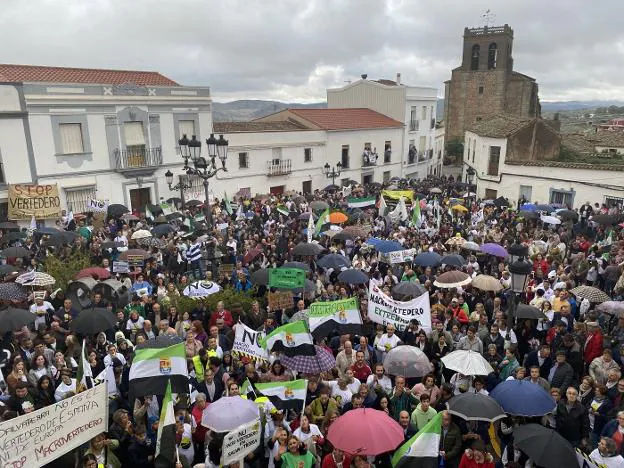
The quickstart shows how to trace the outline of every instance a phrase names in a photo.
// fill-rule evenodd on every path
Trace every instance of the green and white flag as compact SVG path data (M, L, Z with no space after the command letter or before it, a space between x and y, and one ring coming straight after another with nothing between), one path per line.
M379 205L378 212L378 216L380 217L384 217L386 214L388 207L383 196L384 195L381 195Z
M415 198L413 202L412 214L411 225L413 227L420 227L421 220L421 216L420 205L418 198Z
M376 203L376 199L373 195L373 197L353 198L352 197L347 199L349 209L350 208L364 208L370 206L374 206Z
M146 218L153 220L154 219L154 215L153 214L147 205L145 209L145 214Z
M197 222L204 222L206 219L204 214L197 214L196 216L195 214L194 221Z
M185 345L183 342L164 348L149 348L137 349L131 366L129 376L130 392L135 398L147 395L164 395L167 384L170 382L175 393L188 393L188 373L186 359Z
M159 203L164 215L167 215L172 214L175 212L174 208L167 203L165 202Z
M93 387L94 385L94 380L91 367L87 358L86 351L86 339L83 339L83 343L81 355L79 365L77 372L78 392L80 392Z
M421 467L437 467L438 463L439 447L441 435L441 430L442 412L440 412L431 420L415 435L401 446L394 454L392 458L392 466L395 468L403 463L410 466Z
M311 244L312 240L315 230L314 222L312 213L310 210L309 215L309 217L306 235L307 235L307 242Z
M276 408L282 410L292 409L295 410L301 410L305 402L307 390L307 380L303 379L283 382L259 383L254 385L258 392L267 397Z
M231 216L233 212L233 210L230 202L227 196L227 194L228 193L224 192L224 203L225 211Z
M356 298L350 298L341 300L326 302L315 302L310 305L308 314L310 331L315 338L324 337L337 330L339 334L361 333L362 320Z
M162 406L157 434L155 454L155 466L175 466L177 458L176 447L176 425L175 420L174 405L171 393L172 393L171 384L168 382Z
M317 221L315 229L315 234L317 237L320 233L323 225L329 222L329 219L330 211L328 207L320 216Z
M301 320L295 322L289 323L276 329L265 337L260 342L261 346L271 352L281 352L290 357L300 355L315 355L315 349L312 337L309 332L305 322Z

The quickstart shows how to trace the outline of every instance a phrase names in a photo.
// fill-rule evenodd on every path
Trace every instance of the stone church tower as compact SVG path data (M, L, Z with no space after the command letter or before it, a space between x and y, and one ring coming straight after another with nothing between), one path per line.
M531 118L540 116L541 112L538 95L538 85L535 79L514 71L512 54L513 40L513 29L508 25L497 27L465 28L463 39L463 54L461 66L452 70L451 80L445 82L445 110L444 114L446 142L458 139L463 141L465 129L475 123L489 118L494 115L509 115L522 118Z

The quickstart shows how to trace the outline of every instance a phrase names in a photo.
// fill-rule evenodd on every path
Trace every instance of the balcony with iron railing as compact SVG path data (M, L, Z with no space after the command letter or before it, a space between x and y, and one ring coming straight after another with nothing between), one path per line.
M292 173L292 163L291 159L276 159L267 161L267 177L276 176L287 175Z
M157 147L151 148L143 146L129 146L122 150L118 149L114 149L115 167L115 171L123 173L129 173L133 175L149 174L154 172L163 162L161 147Z

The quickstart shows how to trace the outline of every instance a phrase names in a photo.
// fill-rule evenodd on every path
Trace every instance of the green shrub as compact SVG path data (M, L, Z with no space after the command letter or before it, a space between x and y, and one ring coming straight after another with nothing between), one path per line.
M234 313L248 312L251 308L251 304L257 300L260 302L261 307L263 307L264 298L258 298L253 295L254 290L246 292L238 292L231 288L226 289L202 299L193 299L182 295L177 301L179 314L191 310L201 303L206 304L208 311L212 311L216 310L217 301L223 301L226 309Z
M76 274L81 270L91 266L89 255L81 250L65 258L60 258L57 256L52 254L48 255L43 263L43 271L55 278L56 282L54 287L59 288L66 289L69 282L75 279Z

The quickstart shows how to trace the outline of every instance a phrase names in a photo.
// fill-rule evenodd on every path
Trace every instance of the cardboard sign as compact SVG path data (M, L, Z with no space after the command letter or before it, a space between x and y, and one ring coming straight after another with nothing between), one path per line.
M113 270L112 268L113 273L129 273L129 270L130 271L128 262L122 261L114 261L113 264Z
M260 331L256 331L239 322L234 325L235 337L232 349L232 352L250 357L256 359L268 360L268 352L260 344L260 340L264 337L264 332Z
M292 291L280 291L276 292L268 292L268 304L271 310L276 310L292 308L293 306L293 295Z
M19 184L10 184L8 187L8 219L13 220L31 220L33 216L37 219L51 219L60 218L62 213L61 206L57 184L41 185Z
M296 268L271 268L269 271L269 287L289 289L302 288L305 284L305 273L303 270Z
M261 425L259 419L250 423L244 425L230 432L224 437L222 451L222 465L227 466L233 463L244 459L248 454L252 452L260 445L261 433Z
M144 259L142 255L128 255L127 258L127 262L129 266L134 267L143 267L144 263Z
M223 274L227 275L228 277L232 275L233 270L234 272L235 265L233 264L223 263L221 264L220 264L218 268L218 272L220 276Z
M87 205L87 207L88 211L95 212L100 212L107 213L108 209L109 202L103 200L89 199Z

